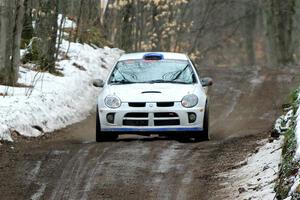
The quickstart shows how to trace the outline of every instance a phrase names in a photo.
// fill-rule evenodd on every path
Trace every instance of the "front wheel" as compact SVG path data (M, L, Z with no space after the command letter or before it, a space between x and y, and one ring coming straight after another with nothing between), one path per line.
M205 108L203 123L203 131L202 131L196 135L195 135L194 139L197 141L201 141L200 140L204 141L208 141L209 139L209 108L208 103L206 103Z
M114 133L105 133L101 131L101 127L99 113L98 109L97 107L96 116L96 142L110 141L115 140L118 138L118 135Z

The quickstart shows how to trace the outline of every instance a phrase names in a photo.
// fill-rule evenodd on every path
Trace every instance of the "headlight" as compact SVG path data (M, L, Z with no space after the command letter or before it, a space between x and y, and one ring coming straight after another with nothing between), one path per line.
M110 108L117 108L121 106L121 101L118 97L114 96L107 96L104 101L106 106Z
M192 94L191 95L187 95L183 97L182 102L181 100L182 106L183 106L187 108L190 108L196 106L198 102L198 97L196 95Z

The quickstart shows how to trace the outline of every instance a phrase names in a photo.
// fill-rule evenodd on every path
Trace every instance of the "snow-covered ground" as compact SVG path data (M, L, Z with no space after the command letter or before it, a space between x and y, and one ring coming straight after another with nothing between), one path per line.
M220 177L225 178L228 180L224 185L224 193L227 194L228 199L236 199L267 200L274 200L276 195L274 189L277 178L278 180L279 166L281 160L282 148L281 148L283 141L284 137L284 133L291 128L293 115L293 110L289 107L286 114L279 117L276 121L274 126L274 130L281 135L278 139L271 139L270 143L268 139L261 141L261 146L255 154L251 155L245 160L237 165L237 168L224 174L220 174Z
M298 99L298 109L296 113L296 124L295 135L297 143L297 147L295 157L295 159L300 160L300 94L299 92Z
M281 158L281 148L282 138L269 143L267 140L261 141L265 144L258 150L259 151L248 158L248 159L240 163L241 167L224 174L221 174L220 177L225 177L229 180L222 186L225 186L224 193L228 195L228 199L238 199L245 200L243 199L260 200L273 200L275 196L274 185L275 187L275 180L277 179L278 175L279 168L278 168Z
M91 82L95 79L105 79L109 70L123 52L119 49L101 48L95 48L85 44L71 43L68 55L69 59L65 59L57 62L57 68L63 73L63 77L57 76L47 73L43 73L31 70L30 67L20 67L20 77L18 82L29 86L33 86L33 88L0 86L0 140L12 141L11 133L16 132L24 136L33 137L40 136L47 132L51 132L55 130L80 121L86 118L95 107L97 95L100 89L93 86ZM63 40L60 51L67 52L69 42Z
M298 96L297 101L298 105L298 109L295 116L296 119L295 124L295 137L297 146L296 149L294 160L295 161L299 163L300 161L300 94L298 91ZM291 179L293 184L289 192L289 197L286 198L289 199L299 199L300 179L300 169L298 169L298 173L294 176L289 178Z

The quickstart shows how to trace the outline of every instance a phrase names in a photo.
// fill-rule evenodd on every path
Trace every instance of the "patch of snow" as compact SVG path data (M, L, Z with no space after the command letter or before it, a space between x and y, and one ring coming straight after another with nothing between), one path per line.
M37 162L34 168L29 172L28 177L29 181L31 181L35 180L40 170L40 166L41 168L42 161L37 161Z
M65 151L58 150L54 150L50 153L53 155L57 155L55 156L65 154L69 154L69 150Z
M266 77L264 76L259 76L255 78L254 77L251 81L250 79L250 83L251 83L253 87L257 87L259 85L263 83Z
M0 140L4 140L7 141L12 142L13 140L11 136L11 133L8 126L4 124L0 124Z
M226 173L219 175L223 178L227 178L229 179L224 190L229 195L228 199L234 199L269 200L273 200L275 196L274 185L275 187L275 181L277 178L279 169L279 165L281 158L281 145L283 140L282 137L278 140L274 140L272 143L268 143L267 144L265 140L265 145L261 147L257 153L249 157L244 163L248 163L247 164L239 168Z
M186 193L187 195L187 189L192 182L193 178L193 173L190 171L188 171L184 176L181 182L182 185L179 190L177 194L176 199L177 200L187 199Z
M289 196L292 197L293 194L296 190L300 183L300 176L298 171L298 175L294 178L294 183L291 188L289 192Z
M295 159L298 160L300 160L300 105L296 113L296 123L295 132L295 136L297 143L297 147L295 155Z
M40 187L37 192L32 195L30 199L33 200L38 200L42 198L40 197L42 197L44 193L46 188L46 184L44 182Z
M286 114L281 116L276 120L274 128L277 132L281 134L285 132L290 128L292 124L293 110L289 110Z
M300 160L300 94L298 94L298 109L295 116L296 118L295 135L296 143L297 145L294 159L299 162ZM291 188L290 187L289 195L290 199L294 199L293 197L296 191L300 184L300 171L298 168L298 172L295 177L291 177L293 181L293 184Z
M71 20L67 17L64 17L64 19L62 14L59 14L58 17L58 26L60 26L61 22L63 23L63 29L64 28L75 29L77 25L76 24L75 22ZM62 21L63 20L63 22Z
M27 51L26 49L20 49L20 57L23 58Z
M172 161L174 161L176 157L176 154L177 156L179 151L178 148L178 144L173 144L167 149L162 152L160 156L159 163L158 167L157 172L161 173L165 173L169 171L174 165Z
M47 73L37 72L26 68L20 67L20 76L18 83L24 84L28 86L33 86L33 88L23 87L14 87L0 86L0 94L7 94L0 96L0 140L12 141L11 133L16 132L23 136L34 137L40 136L47 132L51 132L55 130L63 128L69 125L80 121L86 118L95 107L97 96L101 89L92 86L92 80L97 79L105 79L110 69L123 52L118 49L105 47L105 48L95 48L85 44L75 43L71 43L68 54L69 60L62 60L57 63L57 68L63 73L63 77L57 76ZM69 45L68 41L63 40L61 46L61 51L66 52ZM73 63L82 65L85 70L79 69Z
M36 21L34 19L32 22L32 27L35 28L36 28Z

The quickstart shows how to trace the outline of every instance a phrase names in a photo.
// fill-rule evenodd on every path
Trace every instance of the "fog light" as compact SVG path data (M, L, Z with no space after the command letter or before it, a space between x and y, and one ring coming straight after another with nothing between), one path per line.
M112 123L114 123L115 113L111 113L107 114L106 118L108 123L114 124Z
M196 117L197 118L195 113L188 113L189 124L190 123L194 123L196 121Z

